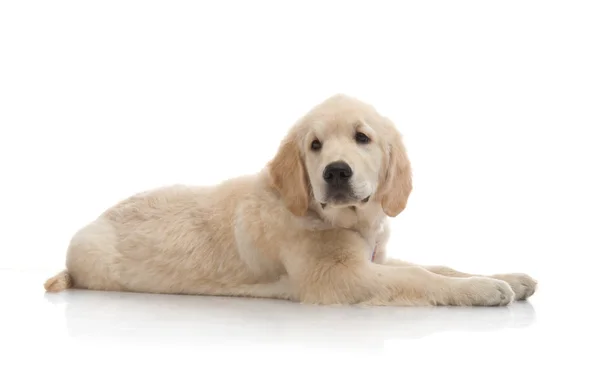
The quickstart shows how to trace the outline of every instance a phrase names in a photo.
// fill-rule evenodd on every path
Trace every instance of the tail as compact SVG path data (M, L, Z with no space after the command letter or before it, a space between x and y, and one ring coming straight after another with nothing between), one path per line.
M67 289L73 287L73 280L67 270L64 270L52 277L45 282L44 287L48 292L59 292Z

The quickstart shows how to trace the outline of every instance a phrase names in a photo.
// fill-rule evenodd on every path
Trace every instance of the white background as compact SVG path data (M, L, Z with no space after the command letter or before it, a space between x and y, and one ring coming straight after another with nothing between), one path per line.
M565 324L580 323L586 337L597 333L595 325L584 329L585 322L598 322L594 308L578 311L563 309L596 301L596 265L600 247L600 150L600 15L598 2L570 1L279 2L121 1L5 1L0 4L0 240L0 267L6 272L39 272L31 298L42 298L41 281L63 267L65 247L74 231L119 200L141 190L172 183L209 184L234 176L258 171L271 158L289 126L309 108L334 93L347 93L371 103L394 121L404 137L414 169L414 189L407 210L393 221L393 233L389 251L392 256L426 264L443 264L476 273L525 272L539 280L540 289L530 302L538 314L547 310L545 330L528 337L525 359L582 369L568 361L583 361L584 355L572 350L566 363L562 353L545 358L538 348L548 348L550 333L572 339ZM516 348L509 342L488 357L477 351L463 360L477 359L470 369L499 369L483 363ZM459 350L469 341L459 335L441 342ZM428 354L432 365L446 357ZM412 344L429 353L429 343ZM424 358L410 362L427 368ZM10 292L26 286L11 283Z

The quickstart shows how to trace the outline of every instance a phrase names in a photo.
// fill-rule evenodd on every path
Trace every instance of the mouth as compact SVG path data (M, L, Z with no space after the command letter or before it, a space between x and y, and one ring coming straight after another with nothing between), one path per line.
M328 206L330 205L334 207L345 207L356 208L357 204L359 205L363 205L367 203L370 199L370 195L365 198L361 200L353 200L349 202L348 201L347 199L341 199L337 198L337 197L333 199L333 202L327 203L320 203L321 207L324 209Z

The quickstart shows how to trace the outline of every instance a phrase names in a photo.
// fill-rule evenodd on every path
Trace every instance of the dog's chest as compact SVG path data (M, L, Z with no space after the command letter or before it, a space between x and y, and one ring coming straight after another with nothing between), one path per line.
M360 232L361 236L365 239L368 248L365 254L368 260L372 262L375 260L375 256L379 242L379 238L383 235L384 231L384 226L382 224L374 228L366 229Z

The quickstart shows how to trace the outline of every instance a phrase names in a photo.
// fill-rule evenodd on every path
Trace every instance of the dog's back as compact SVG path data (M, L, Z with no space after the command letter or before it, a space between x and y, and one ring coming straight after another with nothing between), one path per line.
M215 289L224 284L232 285L256 281L258 274L245 263L236 246L236 218L241 202L256 197L259 175L233 179L212 187L197 187L175 186L161 188L135 195L124 200L105 211L100 217L77 232L69 244L66 261L67 269L47 281L46 290L55 292L71 287L101 290L167 293L220 293Z

